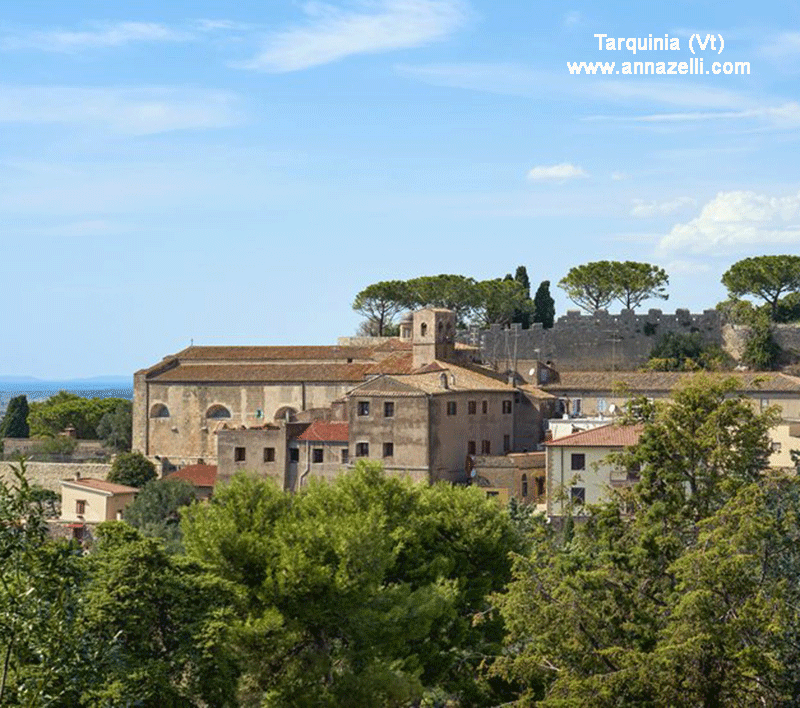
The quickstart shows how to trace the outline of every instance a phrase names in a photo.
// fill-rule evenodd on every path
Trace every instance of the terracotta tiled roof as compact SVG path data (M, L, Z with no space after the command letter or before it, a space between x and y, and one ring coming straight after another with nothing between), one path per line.
M392 353L370 366L368 374L406 374L411 373L413 366L413 356L411 352L401 350Z
M334 345L326 346L191 346L174 355L183 361L212 361L216 360L247 361L289 361L293 360L304 361L335 360L345 362L349 359L372 360L372 349L365 347L343 346Z
M434 395L472 391L506 391L511 393L515 390L499 375L494 372L477 367L457 365L442 361L435 361L414 373L405 375L386 375L364 383L351 391L351 395L379 395L410 396L428 394ZM446 377L447 387L442 387L442 376Z
M189 465L169 474L168 479L180 479L185 480L197 487L214 487L217 475L217 465L194 464Z
M128 486L91 478L80 478L82 479L62 480L62 484L73 486L81 487L109 494L125 494L139 492L138 488Z
M627 447L637 443L643 429L643 425L626 426L610 424L570 435L545 443L549 447Z
M182 364L162 372L151 375L150 380L161 383L192 382L279 382L284 381L299 382L303 381L312 382L356 382L364 380L373 365L367 364L326 364L322 363L310 364L290 364Z
M576 391L611 391L617 386L627 386L633 392L660 391L669 392L683 382L699 374L680 372L588 372L566 371L559 374L559 381L543 385L542 388L551 391L565 390ZM800 377L771 372L726 372L718 375L724 378L731 377L737 381L739 392L793 392L800 393Z
M345 422L337 422L315 421L296 439L306 441L331 442L347 442L349 439L349 424Z

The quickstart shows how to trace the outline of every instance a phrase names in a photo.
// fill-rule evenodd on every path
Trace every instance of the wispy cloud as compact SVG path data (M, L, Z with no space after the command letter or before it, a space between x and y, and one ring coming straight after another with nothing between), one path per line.
M575 10L566 13L563 19L563 24L567 27L571 27L576 25L580 23L582 19L582 12Z
M699 215L687 223L675 225L669 233L661 239L658 249L662 253L688 253L723 254L739 251L756 246L760 248L772 245L800 244L800 194L778 197L761 194L750 191L721 192L703 207Z
M628 179L630 176L623 172L615 171L610 174L611 181L622 181Z
M786 60L800 56L800 32L785 32L779 33L773 36L761 46L760 50L761 54L780 63Z
M607 103L629 103L637 105L670 106L707 110L744 110L759 107L756 102L743 93L697 83L681 82L672 85L657 81L636 81L598 77L573 77L559 72L539 70L519 63L455 63L451 64L396 65L395 69L401 76L435 85L530 98L562 96L577 96ZM601 120L606 117L598 116L589 119Z
M784 129L790 129L800 126L800 103L793 101L774 106L764 106L736 111L705 111L662 113L658 114L617 116L601 115L589 117L585 120L600 121L654 123L697 122L702 122L720 120L738 120L747 119L764 122L775 128Z
M589 177L589 174L581 167L566 162L561 164L536 166L531 169L527 175L528 179L534 181L550 181L563 182L569 179Z
M186 129L216 128L234 125L242 122L242 116L237 106L238 98L229 92L208 90L158 87L148 88L103 88L16 86L0 85L0 123L66 124L100 126L112 132L127 134L147 134Z
M250 60L236 63L235 67L270 72L287 72L300 70L336 61L352 55L381 52L421 46L444 38L463 25L467 16L466 6L459 0L382 0L378 2L360 3L355 10L347 10L319 2L309 2L302 7L307 21L304 25L277 32L265 38L262 51Z
M665 202L646 202L640 199L635 199L630 214L635 217L644 218L659 216L665 216L687 208L696 206L696 200L690 197L684 196Z
M192 39L192 34L187 31L170 27L161 23L128 21L116 23L95 23L85 30L77 31L64 29L10 33L0 37L0 48L7 50L24 49L33 49L51 52L74 52L92 48L117 47L137 42L180 42Z

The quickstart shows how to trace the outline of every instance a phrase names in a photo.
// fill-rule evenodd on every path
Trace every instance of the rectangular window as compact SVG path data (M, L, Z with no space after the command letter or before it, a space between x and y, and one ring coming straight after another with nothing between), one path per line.
M582 401L580 398L572 399L572 408L571 412L573 416L577 416L581 415Z
M384 404L384 417L389 418L394 417L395 405L393 401L385 401Z
M585 505L585 487L572 487L570 496L571 500L574 505Z
M449 401L446 405L447 415L452 416L456 415L457 411L457 403L454 401Z
M482 407L482 414L486 415L488 412L488 401L483 399L481 409Z
M289 449L289 461L295 463L299 462L300 456L300 451L298 447L293 447Z
M383 457L393 457L393 442L383 442Z
M471 440L469 441L468 442L468 455L475 455L476 453L476 441L472 440Z
M781 442L773 441L771 443L771 449L773 453L777 453L781 452L782 446Z
M572 453L571 456L571 471L578 471L585 470L585 453Z
M502 410L503 414L511 414L512 412L512 401L510 400L503 400L502 403Z
M355 448L355 453L356 457L369 457L369 443L365 442L357 442Z
M370 401L357 401L357 412L358 416L368 416L370 411Z
M275 462L275 447L265 447L263 450L263 462Z
M473 400L469 400L471 401L468 401L468 414L471 415L475 415L477 411L477 402Z
M482 443L482 454L486 455L490 455L491 453L491 444L489 440L483 440Z
M545 492L546 478L541 476L536 478L536 489L537 497L541 498L544 496Z
M312 463L322 463L324 460L324 448L312 448Z
M505 434L503 438L504 453L509 451L511 446L510 443L510 435L506 434Z
M241 462L245 461L246 457L246 447L234 447L234 462Z
M349 449L347 448L342 448L341 451L341 463L343 464L347 464L349 460Z
M764 398L760 398L760 412L764 412L769 406L770 404L769 399Z
M86 501L87 500L76 500L76 514L82 515L85 513Z

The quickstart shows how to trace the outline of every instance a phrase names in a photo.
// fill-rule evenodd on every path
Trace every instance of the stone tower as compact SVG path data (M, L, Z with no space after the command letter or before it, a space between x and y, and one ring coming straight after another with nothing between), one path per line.
M435 308L424 308L413 313L412 341L413 351L413 365L415 369L425 366L437 360L453 360L455 349L455 313L451 310Z

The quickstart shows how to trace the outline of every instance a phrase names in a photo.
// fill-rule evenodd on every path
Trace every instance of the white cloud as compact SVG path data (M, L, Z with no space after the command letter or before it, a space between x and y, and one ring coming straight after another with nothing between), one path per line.
M112 24L94 24L91 29L83 31L56 30L40 31L24 34L9 34L0 38L0 48L8 50L17 49L34 49L53 52L72 52L92 48L115 47L137 42L173 42L186 41L192 38L191 34L159 23L145 22L121 22Z
M681 252L723 254L756 246L762 248L771 245L800 244L800 193L784 197L774 197L749 191L721 192L703 207L699 215L687 223L675 225L669 233L660 240L659 252Z
M574 10L565 14L563 21L563 24L568 27L573 26L581 22L582 18L582 13L576 10Z
M590 176L583 168L567 163L561 163L559 164L544 166L534 166L527 174L528 179L536 181L554 181L563 182L569 179L576 178L585 178Z
M643 218L647 218L657 216L665 216L685 208L696 206L696 200L690 197L678 197L672 200L664 202L646 202L640 199L634 199L634 205L630 212L631 216Z
M701 275L709 272L711 268L709 264L703 262L679 259L668 262L664 267L666 271L671 275L676 276L686 276Z
M630 177L626 173L615 171L610 174L611 181L622 181L627 179Z
M307 20L305 25L274 33L266 38L262 51L251 60L234 64L238 68L252 69L270 72L289 72L329 63L355 54L374 53L416 47L444 38L461 26L466 19L466 9L461 0L382 0L378 2L361 3L358 10L347 11L334 6L318 2L307 2L303 7Z
M241 123L241 116L236 107L237 97L227 92L196 89L170 88L94 88L18 86L0 85L0 122L46 124L68 124L100 126L110 131L125 134L150 134L182 129L217 128Z

